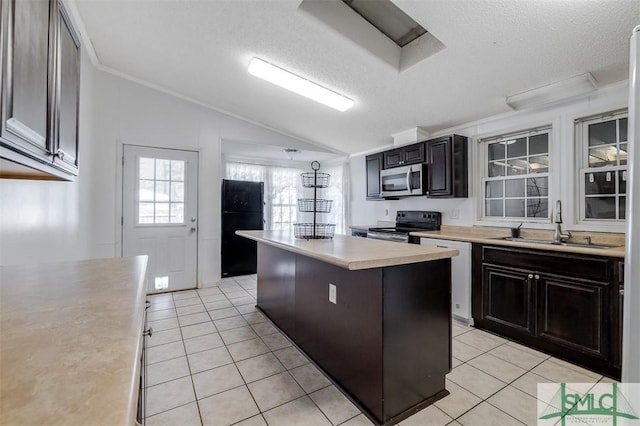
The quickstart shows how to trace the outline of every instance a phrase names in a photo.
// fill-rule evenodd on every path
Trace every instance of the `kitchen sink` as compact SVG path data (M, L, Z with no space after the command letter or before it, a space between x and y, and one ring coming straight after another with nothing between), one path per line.
M498 240L503 240L516 242L529 243L539 244L556 245L572 247L579 247L599 249L606 249L620 247L616 245L600 244L593 244L566 242L556 243L552 240L539 239L518 237L497 237L499 238L492 238Z

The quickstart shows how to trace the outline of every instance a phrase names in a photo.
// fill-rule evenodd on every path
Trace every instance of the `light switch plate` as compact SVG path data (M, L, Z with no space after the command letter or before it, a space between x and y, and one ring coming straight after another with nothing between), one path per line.
M332 303L337 304L337 289L335 285L330 283L329 284L329 301Z

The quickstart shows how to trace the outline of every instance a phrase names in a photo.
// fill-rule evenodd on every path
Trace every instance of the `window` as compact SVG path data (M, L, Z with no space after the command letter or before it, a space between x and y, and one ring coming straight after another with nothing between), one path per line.
M593 118L583 119L576 121L576 134L579 156L579 175L580 189L579 196L580 216L582 221L600 221L617 222L624 221L626 217L625 205L626 201L627 161L628 142L627 135L627 112L616 112Z
M184 188L185 162L180 160L159 159L140 157L139 162L138 195L138 224L184 224Z
M482 215L483 219L497 219L536 220L549 218L549 150L550 128L545 128L498 136L481 140L484 155L482 187L483 200Z
M313 198L313 191L302 187L300 173L311 171L309 169L280 167L232 162L225 162L225 179L243 180L264 182L265 191L264 198L266 204L265 215L266 229L275 230L293 230L293 224L298 221L306 222L311 220L310 213L304 213L305 217L300 217L297 204L298 198ZM347 229L346 220L347 214L346 189L348 185L348 170L345 165L322 167L321 171L331 174L328 188L319 191L318 198L333 199L332 211L326 214L322 213L318 214L318 222L336 223L336 233L346 234Z

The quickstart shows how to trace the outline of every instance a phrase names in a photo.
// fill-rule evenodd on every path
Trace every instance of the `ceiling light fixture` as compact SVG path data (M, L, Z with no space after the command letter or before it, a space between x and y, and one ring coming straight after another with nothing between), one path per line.
M520 110L544 105L559 101L565 100L573 97L590 93L597 89L597 83L591 73L586 73L565 80L507 97L505 101L513 110Z
M285 148L284 150L285 154L289 160L293 160L297 154L299 154L300 151L298 149L292 148Z
M250 63L248 69L249 73L255 76L270 82L288 90L318 102L342 112L347 110L353 106L354 101L348 98L289 72L283 69L268 63L258 58L253 58Z

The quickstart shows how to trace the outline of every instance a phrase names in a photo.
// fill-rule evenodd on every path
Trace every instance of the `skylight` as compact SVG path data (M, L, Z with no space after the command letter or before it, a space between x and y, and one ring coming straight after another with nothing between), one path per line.
M341 0L347 5L367 21L399 46L402 47L413 41L427 32L424 28L389 0Z

